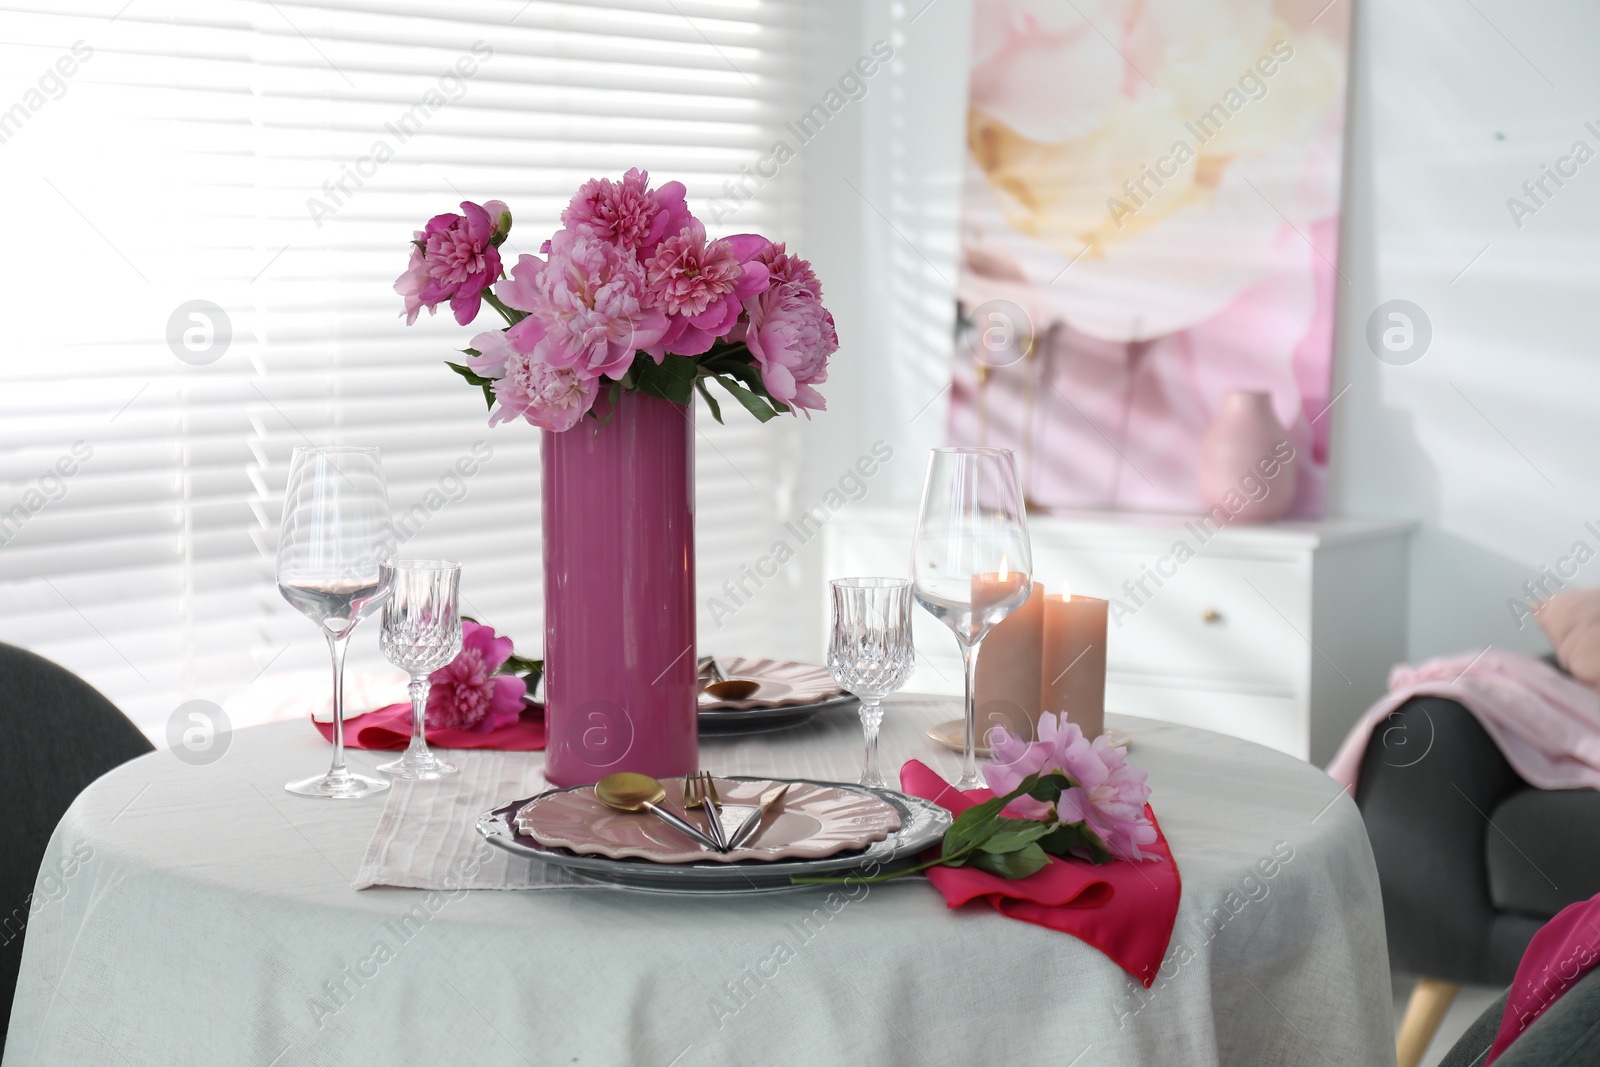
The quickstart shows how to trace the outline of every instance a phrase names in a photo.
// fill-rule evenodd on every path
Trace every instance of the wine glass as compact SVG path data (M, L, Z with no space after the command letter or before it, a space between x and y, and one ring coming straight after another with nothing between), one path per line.
M337 799L356 799L389 789L390 781L354 773L346 767L343 734L343 672L348 637L358 623L378 609L388 594L386 576L379 565L396 551L386 490L377 447L296 447L291 461L277 556L277 587L286 600L317 624L328 643L333 667L334 753L327 775L287 783L286 790L299 795Z
M432 754L425 739L426 702L430 687L429 674L451 662L462 649L462 631L459 606L460 563L431 560L398 560L381 567L391 592L383 607L379 646L386 658L411 676L408 688L413 710L413 727L410 744L402 757L379 766L378 770L407 780L432 780L456 773L457 768Z
M877 748L879 728L883 714L881 699L905 686L914 668L915 659L911 625L911 582L906 578L841 578L830 582L832 598L832 629L826 664L835 682L861 700L859 712L865 735L865 763L860 785L882 788L889 785L878 771Z
M965 680L965 729L962 771L956 787L964 790L981 786L976 763L977 727L973 682L980 644L991 628L1025 602L1030 592L1032 561L1025 509L1011 449L954 447L932 449L913 547L913 577L916 601L953 630L962 652Z

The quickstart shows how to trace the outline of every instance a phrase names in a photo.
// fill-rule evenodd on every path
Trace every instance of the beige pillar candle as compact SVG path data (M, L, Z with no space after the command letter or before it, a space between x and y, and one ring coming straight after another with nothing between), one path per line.
M1092 739L1104 732L1104 715L1108 605L1106 600L1064 594L1045 598L1044 608L1041 695L1043 710L1055 713L1065 711L1070 721L1078 725L1086 737Z
M1037 720L1041 711L1043 628L1045 594L1042 584L1032 582L1028 600L992 628L979 647L975 681L975 702L980 743L994 726L1001 726L1026 740L1035 740Z

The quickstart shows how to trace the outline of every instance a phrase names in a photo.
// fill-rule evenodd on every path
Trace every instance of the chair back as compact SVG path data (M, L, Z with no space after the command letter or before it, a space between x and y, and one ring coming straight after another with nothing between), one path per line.
M93 781L120 764L154 750L152 744L106 697L68 670L27 650L0 643L0 854L5 857L0 870L0 934L0 1035L8 1025L32 894L51 835L73 800Z
M1568 989L1512 1042L1495 1062L1495 1067L1585 1067L1600 1063L1600 968L1587 973L1577 984ZM1507 997L1503 995L1481 1014L1444 1057L1439 1067L1482 1067L1486 1054L1496 1037L1505 1011Z

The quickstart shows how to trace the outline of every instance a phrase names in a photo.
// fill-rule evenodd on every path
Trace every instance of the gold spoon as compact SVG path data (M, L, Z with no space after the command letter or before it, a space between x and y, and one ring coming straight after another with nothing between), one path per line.
M750 698L760 687L760 683L756 680L733 678L708 683L702 688L702 692L720 701L736 701Z
M648 811L664 822L714 851L721 851L715 842L706 834L684 819L659 806L666 794L665 788L660 781L645 775L629 772L619 772L604 777L594 785L595 797L614 810L626 812Z
M701 661L702 674L708 670L713 678L701 686L701 692L719 701L736 701L749 698L760 688L760 682L751 679L729 678L726 674L715 656L706 656Z

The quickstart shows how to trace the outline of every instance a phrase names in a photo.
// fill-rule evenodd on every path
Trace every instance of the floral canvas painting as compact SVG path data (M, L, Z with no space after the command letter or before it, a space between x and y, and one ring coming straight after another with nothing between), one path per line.
M1350 5L1312 0L975 0L962 232L961 309L950 426L953 442L1014 448L1031 506L1184 512L1200 510L1199 447L1227 391L1265 390L1295 452L1298 478L1292 515L1322 513L1328 438L1334 305L1342 285L1337 263Z

